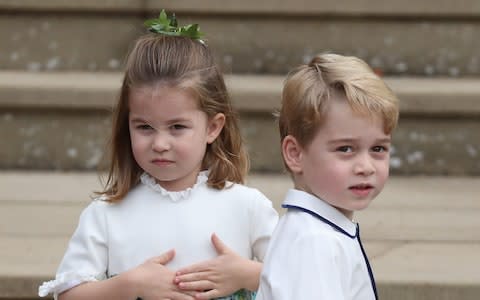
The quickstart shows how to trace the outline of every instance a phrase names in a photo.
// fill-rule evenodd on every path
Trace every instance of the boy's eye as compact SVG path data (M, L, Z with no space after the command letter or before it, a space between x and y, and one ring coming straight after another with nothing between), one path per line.
M341 146L336 149L336 150L340 152L344 152L348 153L349 152L353 152L353 147L349 146Z
M388 148L384 146L374 146L372 149L373 152L387 152L388 150Z

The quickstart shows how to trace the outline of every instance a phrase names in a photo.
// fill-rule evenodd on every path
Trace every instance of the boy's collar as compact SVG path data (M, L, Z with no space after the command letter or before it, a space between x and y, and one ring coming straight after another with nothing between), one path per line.
M289 208L298 209L315 216L351 238L355 238L357 235L357 224L350 220L338 210L319 198L309 193L295 189L290 189L287 194L282 204L283 208Z

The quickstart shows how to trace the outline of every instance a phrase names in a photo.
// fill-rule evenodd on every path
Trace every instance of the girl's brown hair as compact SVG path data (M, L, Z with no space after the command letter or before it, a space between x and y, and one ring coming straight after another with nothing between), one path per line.
M128 57L119 99L114 112L110 149L110 166L103 193L112 203L121 200L139 181L140 176L144 172L136 162L132 152L128 121L129 113L129 97L132 88L161 83L172 87L185 88L198 100L199 109L204 111L210 119L219 113L225 114L225 124L220 134L213 143L208 145L202 164L202 169L209 169L208 186L217 189L223 189L227 181L238 183L243 183L248 169L248 157L243 145L241 136L235 113L231 105L223 76L214 60L212 52L203 42L185 37L169 36L152 33L143 36L137 40Z

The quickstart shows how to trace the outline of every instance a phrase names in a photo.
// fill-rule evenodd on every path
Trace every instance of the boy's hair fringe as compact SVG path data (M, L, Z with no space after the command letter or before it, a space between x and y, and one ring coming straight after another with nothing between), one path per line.
M114 111L110 147L110 163L103 191L97 193L104 195L111 202L116 202L122 199L132 188L138 184L143 171L134 159L132 152L128 120L129 111L128 104L131 89L160 83L171 87L184 89L192 94L198 101L199 109L205 112L209 119L220 113L225 114L225 124L220 134L213 143L208 145L202 165L202 169L209 169L208 186L217 189L225 188L227 181L238 183L243 183L249 167L247 153L244 147L237 120L236 115L231 105L223 76L214 60L211 50L202 42L185 37L176 37L151 33L140 37L136 42L127 59L126 68L118 102Z

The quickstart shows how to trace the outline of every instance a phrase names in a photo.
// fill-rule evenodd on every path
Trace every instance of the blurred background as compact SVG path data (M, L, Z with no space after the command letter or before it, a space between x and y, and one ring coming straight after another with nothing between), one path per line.
M38 284L53 276L82 208L88 204L90 194L99 187L97 171L106 161L103 155L110 131L110 113L118 95L126 54L136 38L145 32L143 21L158 14L161 9L176 13L180 24L198 22L225 73L232 100L241 117L241 124L252 162L249 184L258 188L270 197L279 211L283 194L292 185L283 170L276 125L272 113L279 105L283 79L291 68L309 61L316 53L329 52L357 56L365 60L390 86L401 100L401 115L391 154L391 179L385 191L370 209L357 215L378 282L381 299L480 299L480 2L476 0L419 0L415 1L373 0L354 1L306 0L223 1L217 0L0 0L0 299L35 299Z

